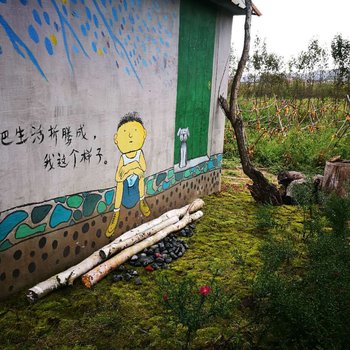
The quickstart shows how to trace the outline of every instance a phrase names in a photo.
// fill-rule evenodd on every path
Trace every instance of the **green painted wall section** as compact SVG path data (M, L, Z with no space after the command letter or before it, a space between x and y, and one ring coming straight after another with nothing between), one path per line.
M217 10L212 5L202 0L182 0L180 6L179 60L178 63L178 78L175 133L177 134L179 128L185 128L189 126L190 136L187 140L187 149L188 159L192 159L207 154L209 117L210 111L211 84L213 64L215 33ZM174 164L178 164L180 157L180 142L179 137L175 134L175 145Z

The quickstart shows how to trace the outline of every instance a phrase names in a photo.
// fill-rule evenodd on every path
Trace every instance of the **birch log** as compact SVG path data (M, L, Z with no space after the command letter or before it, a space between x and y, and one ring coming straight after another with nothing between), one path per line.
M190 215L187 213L180 221L160 231L154 235L149 237L138 243L124 250L116 255L110 259L104 262L87 273L82 276L82 280L84 285L88 288L90 288L112 271L122 264L128 260L134 255L138 253L144 249L153 245L165 238L169 234L180 230L193 221L197 220L203 216L203 211L198 211Z
M136 231L137 228L126 233L117 238L116 240L100 249L100 254L101 258L105 260L115 254L116 252L121 250L120 247L126 248L127 246L123 247L123 241L135 238L134 244L142 239L136 239L138 235L139 237L145 238L154 234L164 228L177 222L173 219L175 217L180 218L184 216L188 210L190 214L191 214L201 209L204 205L204 201L200 199L196 199L192 203L181 208L172 210L164 214L157 219L153 221L154 226L149 228L145 230L141 227L145 225L138 226L139 230Z
M108 249L107 247L111 246L115 243L118 243L132 237L137 234L142 233L154 226L155 226L170 218L170 217L177 216L181 219L186 213L189 209L189 213L193 213L203 207L204 203L203 199L195 199L192 203L185 206L181 208L171 210L163 214L157 218L141 225L124 233L115 240L108 245L107 245L101 249Z
M27 297L29 301L34 302L38 299L63 286L72 285L76 279L99 264L103 261L99 251L96 251L88 257L78 264L68 269L53 276L29 289L27 293ZM136 228L126 232L109 244L102 248L110 256L108 248L111 245L117 245L124 241L131 239L136 235L145 236L150 229L153 233L158 232L154 229L157 225L159 230L163 229L161 223L162 223L168 220L168 224L174 220L176 222L188 211L193 212L195 208L201 208L205 203L200 199L196 199L193 203L178 209L171 210L165 213L156 219L150 221ZM118 245L116 249L115 252L119 250ZM175 217L175 219L169 220L170 219ZM139 241L135 240L134 243ZM132 243L132 240L128 242Z

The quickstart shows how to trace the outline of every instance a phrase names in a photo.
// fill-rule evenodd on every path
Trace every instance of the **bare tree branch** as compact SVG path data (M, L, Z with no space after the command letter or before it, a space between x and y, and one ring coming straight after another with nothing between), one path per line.
M246 0L246 13L244 29L244 44L241 57L232 83L229 104L223 96L219 96L219 103L225 115L228 119L233 127L242 166L244 172L253 182L253 184L248 186L253 197L257 202L268 203L275 205L282 204L282 199L277 187L269 182L260 171L254 168L250 160L244 135L244 126L243 121L239 114L238 104L237 104L240 85L244 70L249 57L251 20L252 16L252 0Z

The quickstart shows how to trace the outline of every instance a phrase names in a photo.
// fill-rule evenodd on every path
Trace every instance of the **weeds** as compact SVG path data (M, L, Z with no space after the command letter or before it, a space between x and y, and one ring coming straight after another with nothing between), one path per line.
M211 280L208 284L199 285L194 278L187 276L178 281L171 281L167 276L163 276L159 281L159 288L160 298L164 307L168 312L167 316L186 328L185 335L183 341L183 349L187 349L190 347L196 332L206 324L210 322L213 318L224 318L229 316L233 305L233 300L231 296L227 295L216 281L216 274L214 274Z
M296 235L292 240L287 236L281 238L272 237L262 245L260 252L263 264L253 284L254 294L258 301L256 311L258 324L263 324L262 337L262 342L269 347L295 349L346 349L348 345L348 335L350 333L350 247L348 239L349 231L348 222L350 218L349 210L350 200L349 196L341 198L334 195L326 196L321 206L317 205L314 200L312 186L302 190L303 196L299 195L299 201L307 218L304 224L303 238L298 240ZM304 234L306 229L309 233L306 240ZM327 227L328 222L332 227Z

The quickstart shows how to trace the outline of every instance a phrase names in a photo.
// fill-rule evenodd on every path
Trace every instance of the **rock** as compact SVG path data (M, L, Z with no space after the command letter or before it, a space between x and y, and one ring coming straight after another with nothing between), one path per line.
M153 249L149 249L147 252L147 255L150 256L154 254L154 250Z
M154 270L158 270L160 267L157 263L153 263L151 266Z
M128 273L127 272L124 276L125 281L128 281L132 279L134 277Z
M184 237L188 236L187 235L187 233L185 229L183 229L180 231L180 235Z
M146 253L142 253L141 252L140 257L144 258L148 256L147 255Z
M115 274L117 275L113 275L113 281L116 282L123 280L123 275L119 274Z
M164 263L165 260L163 259L165 258L159 257L160 258L156 258L155 262L156 260L156 263L161 263L159 264Z
M154 258L152 256L148 256L148 257L141 260L141 264L144 266L146 266L154 262Z
M126 269L127 268L123 265L121 265L116 269L119 271L125 271Z
M138 276L138 272L135 270L129 270L129 273L133 276Z
M135 284L137 285L141 285L142 283L141 277L140 279L139 277L135 279Z
M160 251L165 249L165 246L163 242L159 242L158 245Z
M130 259L131 262L134 262L138 260L140 258L136 255L133 255Z
M158 247L157 243L156 245L152 245L150 248L154 250L158 248Z
M168 264L171 263L173 259L169 257L170 258L166 258L165 260L165 264L166 263Z
M188 225L190 226L189 227L193 230L196 228L196 224L192 223Z
M154 269L151 265L147 265L146 267L145 265L145 270L150 272L154 271Z

